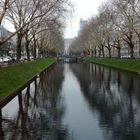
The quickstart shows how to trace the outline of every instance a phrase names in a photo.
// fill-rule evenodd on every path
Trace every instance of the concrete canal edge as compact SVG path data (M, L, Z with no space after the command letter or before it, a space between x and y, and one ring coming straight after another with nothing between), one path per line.
M113 69L120 70L126 72L132 73L138 75L136 76L140 76L140 71L135 71L131 69L131 70L124 67L119 67L118 65L114 66L116 65L106 64L105 64L101 62L97 62L92 59L83 58L83 61L87 63L92 63L98 65L105 66L103 67L108 67ZM109 58L108 57L108 59L109 59ZM110 57L110 59L111 59L111 58ZM139 61L140 61L140 60L139 59ZM114 62L115 64L115 61Z
M23 90L31 83L38 77L36 76L39 75L48 69L52 66L56 64L56 61L53 61L55 62L48 64L50 65L46 65L48 66L42 70L40 71L42 72L36 73L36 75L34 76L23 85L17 89L12 93L0 101L0 109L1 109L7 104L14 98L18 95L23 93L20 92Z

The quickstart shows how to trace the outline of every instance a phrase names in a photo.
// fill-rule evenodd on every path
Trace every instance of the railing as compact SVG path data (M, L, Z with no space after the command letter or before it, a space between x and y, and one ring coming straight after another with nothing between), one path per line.
M70 55L72 56L68 55L60 55L62 56L58 56L57 59L58 61L69 62L77 62L78 61L78 57L76 56L74 56Z

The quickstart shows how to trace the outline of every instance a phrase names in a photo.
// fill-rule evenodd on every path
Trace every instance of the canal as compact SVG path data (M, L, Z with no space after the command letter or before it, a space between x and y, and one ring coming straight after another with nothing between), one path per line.
M140 140L140 77L130 73L119 71L113 69L92 64L78 63L69 64L64 63L60 63L53 66L41 74L25 89L16 97L4 107L1 109L0 116L0 139L9 140L78 140Z

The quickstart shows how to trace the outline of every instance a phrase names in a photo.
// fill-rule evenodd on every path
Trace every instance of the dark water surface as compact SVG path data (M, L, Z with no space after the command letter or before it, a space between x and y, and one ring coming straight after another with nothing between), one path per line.
M14 99L3 108L0 113L0 139L3 140L63 140L140 140L140 77L129 73L122 72L107 68L95 65L82 63L80 64L58 64L54 66L42 74Z

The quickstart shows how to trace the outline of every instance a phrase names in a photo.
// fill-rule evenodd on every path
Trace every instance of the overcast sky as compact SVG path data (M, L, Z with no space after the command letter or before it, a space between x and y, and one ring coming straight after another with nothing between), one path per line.
M74 10L75 8L75 12L73 14L73 18L69 19L67 19L67 26L65 32L65 38L72 38L78 35L77 34L79 28L79 24L80 18L84 18L82 19L86 20L92 16L95 16L98 12L98 8L104 0L71 0L75 7Z
M80 18L84 18L82 19L86 20L92 16L95 16L98 12L97 13L98 9L98 8L101 4L101 3L105 1L106 0L69 0L73 3L75 12L73 14L73 18L68 18L67 20L67 24L64 34L65 38L72 38L77 36L77 33L79 29L79 24ZM4 25L9 29L7 30L14 31L14 27L12 26L11 25L11 24L6 21L5 23L4 21Z

